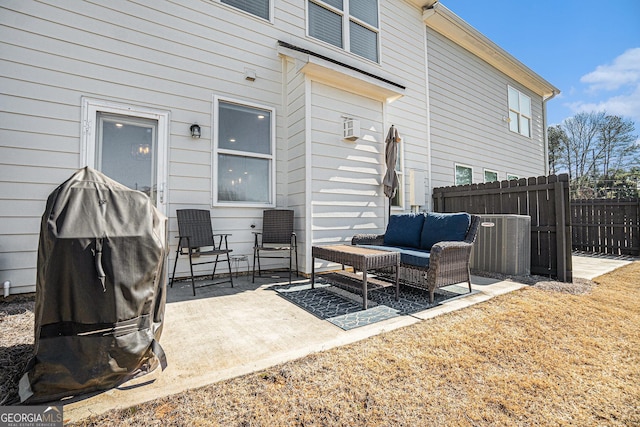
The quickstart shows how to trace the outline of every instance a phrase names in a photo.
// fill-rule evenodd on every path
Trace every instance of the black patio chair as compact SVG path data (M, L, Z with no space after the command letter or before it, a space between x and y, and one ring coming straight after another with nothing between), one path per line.
M172 287L175 276L176 266L180 255L188 255L190 266L192 288L194 297L196 294L196 289L194 277L193 265L214 264L212 275L212 280L214 279L218 262L226 262L229 270L229 279L203 285L197 287L210 286L229 282L233 288L233 280L229 254L233 251L228 248L228 236L231 234L213 234L210 213L208 210L185 209L176 211L177 215L179 234L177 237L179 239L170 286ZM193 262L193 258L205 257L206 256L215 256L215 260L197 262Z
M292 271L292 261L295 256L296 272L296 278L299 274L298 265L297 242L296 234L293 230L294 226L294 211L282 209L270 209L263 211L263 223L262 232L253 232L255 237L254 246L253 269L252 281L255 282L256 260L258 268L258 275L261 276L261 269L260 260L266 258L274 258L289 259L289 283L291 283Z

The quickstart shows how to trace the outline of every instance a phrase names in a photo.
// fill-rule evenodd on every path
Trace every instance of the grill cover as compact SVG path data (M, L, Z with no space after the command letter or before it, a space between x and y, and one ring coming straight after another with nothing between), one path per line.
M153 205L152 201L143 193L129 189L97 171L87 167L79 170L50 194L42 217L38 252L35 315L35 341L34 354L19 384L20 402L33 403L49 401L114 387L131 378L152 371L160 364L164 370L166 363L163 352L158 343L162 330L166 293L165 269L167 219Z

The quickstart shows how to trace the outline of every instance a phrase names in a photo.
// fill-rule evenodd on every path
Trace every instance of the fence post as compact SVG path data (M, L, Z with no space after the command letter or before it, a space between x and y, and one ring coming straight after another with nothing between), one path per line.
M568 260L571 255L571 244L566 233L570 232L570 227L567 223L567 216L566 212L568 200L568 183L560 180L554 183L555 209L556 248L557 250L557 272L558 280L565 282L572 282L571 266Z

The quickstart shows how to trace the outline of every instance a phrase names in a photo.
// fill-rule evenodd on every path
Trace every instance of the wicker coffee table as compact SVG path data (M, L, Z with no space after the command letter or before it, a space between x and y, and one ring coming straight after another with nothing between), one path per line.
M344 270L345 265L352 266L354 270L363 272L361 281L363 301L363 309L367 309L368 280L367 275L368 270L378 269L386 267L395 267L395 296L397 301L399 297L399 277L400 255L398 252L370 249L358 246L344 245L333 245L329 246L312 246L312 265L311 284L313 289L315 286L315 258L323 259L329 261L342 264ZM384 287L384 282L376 281L376 283ZM387 283L386 286L392 285Z

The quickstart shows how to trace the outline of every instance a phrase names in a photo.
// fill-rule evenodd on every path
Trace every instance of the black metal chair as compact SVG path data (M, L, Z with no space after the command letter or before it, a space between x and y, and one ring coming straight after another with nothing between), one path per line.
M214 264L212 276L214 280L217 263L226 261L229 271L229 279L203 285L197 287L210 286L229 282L233 288L233 280L229 254L233 251L228 248L228 236L231 234L213 234L210 213L208 210L185 209L176 211L177 215L179 234L177 237L179 239L170 286L172 287L175 276L176 266L180 255L188 255L189 258L193 295L196 296L196 289L194 277L193 265ZM203 257L204 256L215 256L215 260L210 261L193 262L193 258ZM216 245L216 238L219 239ZM223 259L219 258L223 255Z
M282 209L270 209L263 211L263 221L262 232L253 232L255 236L254 246L253 269L252 281L255 282L256 264L257 260L258 271L258 275L261 276L261 267L260 262L261 258L274 258L289 259L289 283L291 283L292 269L292 261L295 255L296 273L298 277L298 267L297 238L294 230L294 211ZM262 255L263 252L268 255Z

